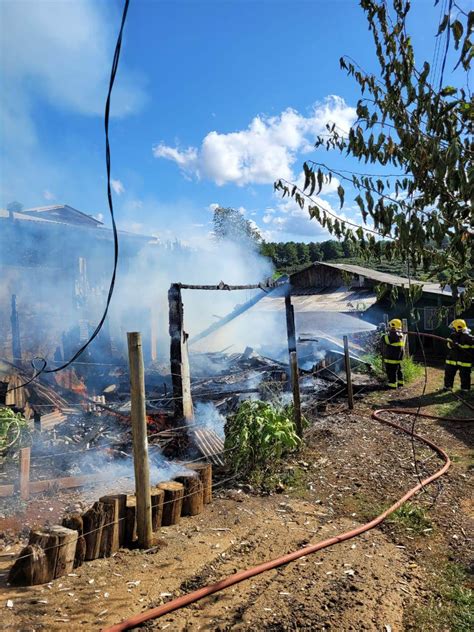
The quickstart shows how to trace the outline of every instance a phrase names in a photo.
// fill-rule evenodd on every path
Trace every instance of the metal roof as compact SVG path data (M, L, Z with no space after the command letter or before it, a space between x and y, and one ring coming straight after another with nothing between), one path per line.
M311 267L323 266L336 269L356 275L362 276L377 282L399 287L409 287L410 284L415 285L421 285L424 293L442 295L449 297L453 296L451 290L447 285L443 290L439 284L431 282L425 284L424 282L386 273L356 265L340 263L316 262L294 274L296 275Z
M291 300L296 312L300 313L315 312L329 312L340 313L363 312L373 305L378 300L374 291L360 289L352 290L345 287L331 288L320 290L316 289L310 294L298 295L292 294ZM255 308L256 311L275 311L284 310L285 299L281 296L275 296L269 295L261 300Z

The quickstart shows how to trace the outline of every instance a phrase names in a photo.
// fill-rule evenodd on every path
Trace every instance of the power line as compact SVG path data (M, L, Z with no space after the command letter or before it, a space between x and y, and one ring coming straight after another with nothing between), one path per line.
M111 98L117 72L121 49L123 33L129 6L129 0L125 0L123 10L121 24L116 43L110 76L104 116L105 141L106 149L107 193L108 203L112 226L114 245L114 258L113 269L105 306L103 314L95 329L87 341L74 354L68 361L56 368L47 369L47 359L38 357L34 358L31 363L33 368L36 372L31 379L21 385L10 388L6 392L13 391L28 385L44 373L56 373L66 368L70 365L81 355L97 336L102 328L107 316L115 286L119 255L119 248L118 233L115 220L111 187L111 157L109 137L109 125ZM35 365L35 360L41 360L42 366L38 371Z

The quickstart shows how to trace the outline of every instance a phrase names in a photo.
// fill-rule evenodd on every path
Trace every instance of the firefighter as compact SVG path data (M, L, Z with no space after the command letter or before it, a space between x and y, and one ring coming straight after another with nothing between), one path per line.
M402 332L402 320L395 318L388 322L388 332L384 333L381 338L382 348L382 354L388 381L388 387L394 389L404 386L404 380L401 365L404 356L405 342L405 337Z
M459 370L462 391L469 391L471 384L471 372L474 350L474 338L470 333L465 321L461 319L456 319L449 325L453 331L447 339L447 353L445 366L444 385L444 390L452 391L454 383L454 379L457 372Z

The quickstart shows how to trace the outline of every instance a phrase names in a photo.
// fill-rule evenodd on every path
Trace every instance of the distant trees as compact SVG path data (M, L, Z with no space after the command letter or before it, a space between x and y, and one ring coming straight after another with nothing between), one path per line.
M352 253L346 252L344 245L335 240L331 240L319 243L313 242L308 243L298 242L262 242L260 249L261 254L271 259L276 269L281 272L290 272L303 266L308 265L316 261L330 260L351 257Z
M442 4L433 64L415 62L415 52L408 32L410 0L358 0L366 18L378 66L376 73L367 72L349 57L341 57L340 66L357 84L362 95L356 106L357 119L347 133L334 123L328 123L326 132L316 139L315 147L329 150L328 159L336 151L361 163L354 172L338 169L324 161L321 154L303 164L305 179L303 187L281 180L274 184L283 196L289 196L335 237L349 241L366 257L381 257L381 237L385 239L384 256L409 263L410 274L425 272L450 285L460 302L457 307L466 309L474 298L474 262L472 201L474 196L474 173L472 163L474 152L474 104L469 86L469 73L474 54L474 12L451 0ZM360 210L360 220L349 220L321 205L315 197L334 176L338 181L337 191L341 209L353 200ZM456 58L453 70L450 56L453 46ZM301 60L307 70L311 71L311 62ZM420 289L412 285L410 289L414 295Z
M231 208L218 207L214 210L213 223L213 236L218 241L227 240L254 249L259 249L262 239L258 230L255 225L244 217L241 211Z

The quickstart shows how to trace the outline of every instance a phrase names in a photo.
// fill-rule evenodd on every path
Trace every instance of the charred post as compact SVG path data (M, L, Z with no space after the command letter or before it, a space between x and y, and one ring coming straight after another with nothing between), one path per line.
M296 331L294 313L294 309L291 300L290 290L288 290L285 296L285 304L288 344L290 371L293 396L294 416L294 422L298 436L302 439L303 431L302 427L301 404L298 365L296 343Z
M12 295L11 300L11 318L12 340L12 354L13 362L21 362L22 358L21 343L20 335L19 320L16 302L16 295Z
M175 405L175 416L177 420L185 419L192 420L194 416L193 405L191 395L190 372L187 340L189 335L184 331L183 305L180 286L177 284L172 284L168 293L169 305L169 331L171 340L170 347L171 372L172 376L173 394Z

